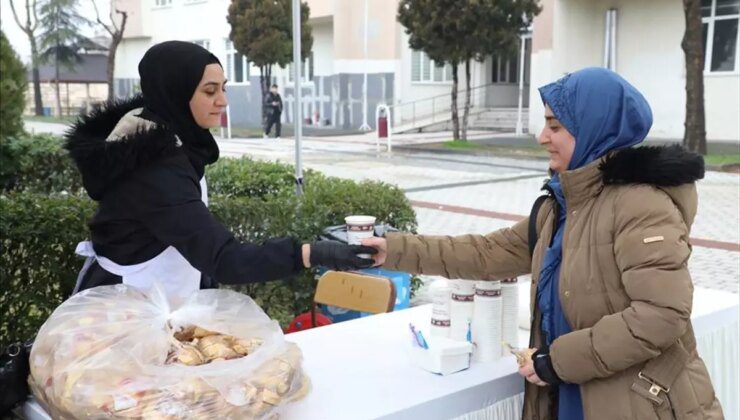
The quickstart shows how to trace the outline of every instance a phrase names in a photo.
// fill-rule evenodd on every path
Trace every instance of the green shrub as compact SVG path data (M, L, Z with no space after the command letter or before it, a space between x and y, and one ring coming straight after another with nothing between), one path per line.
M215 164L207 168L207 175L209 192L229 196L265 197L265 196L294 188L295 182L293 166L285 164L259 161L244 157L237 159L231 158L221 159ZM310 177L317 173L309 170L305 175Z
M82 191L82 180L67 152L62 147L62 140L58 137L46 134L40 135L23 134L19 136L5 139L0 156L0 184L3 190L22 190L43 193L63 192L76 193Z
M72 292L77 274L84 261L74 254L77 243L88 236L86 224L94 212L95 204L85 197L59 194L51 196L43 194L20 192L0 195L0 311L3 315L0 324L0 347L4 348L8 342L32 337L51 312Z
M23 132L23 127L22 114L25 107L25 94L27 83L26 71L24 66L8 41L4 33L0 31L0 82L0 148L4 148L6 139L17 135Z
M49 142L47 147L34 147L35 152L26 154L30 162L16 178L18 190L0 195L0 313L7 314L0 323L0 349L9 342L31 337L49 315L71 292L83 260L74 254L77 243L88 237L87 221L91 218L96 206L84 193L66 194L58 191L79 191L79 176L64 165L55 163L62 152ZM247 159L222 159L208 171L210 210L239 240L257 242L279 236L292 236L304 241L314 240L326 226L341 224L345 215L359 213L370 214L405 231L414 231L416 227L415 217L408 201L400 190L389 185L375 182L356 183L329 177L311 171L307 171L305 194L300 198L294 195L292 168L287 165L257 162ZM312 270L307 270L291 279L266 283L229 287L249 295L272 317L285 326L296 315L310 309L316 276ZM52 162L58 173L42 168L38 161ZM55 181L45 188L42 180L34 177L35 173Z

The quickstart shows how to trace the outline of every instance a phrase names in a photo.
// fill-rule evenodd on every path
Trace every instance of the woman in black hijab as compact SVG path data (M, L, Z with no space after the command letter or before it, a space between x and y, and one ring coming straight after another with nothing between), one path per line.
M76 252L88 258L78 278L74 292L96 286L123 283L146 289L159 282L172 300L182 300L198 288L214 286L219 283L232 284L260 282L287 277L313 265L320 265L335 269L369 267L373 261L356 256L375 250L331 241L302 244L291 238L271 239L262 244L241 243L211 215L207 207L207 192L204 174L206 165L214 163L219 157L219 149L209 129L218 125L226 105L224 73L218 59L205 49L187 42L171 41L156 45L148 50L139 65L142 95L123 101L115 101L79 119L67 135L66 146L82 174L84 187L91 198L99 203L98 210L89 224L92 241L80 243Z

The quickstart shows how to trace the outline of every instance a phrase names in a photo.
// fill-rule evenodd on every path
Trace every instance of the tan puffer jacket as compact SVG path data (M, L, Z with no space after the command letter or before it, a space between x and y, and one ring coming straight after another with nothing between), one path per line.
M602 161L560 175L568 213L564 235L559 291L563 311L573 331L556 339L549 348L553 365L559 377L567 382L580 384L585 418L589 420L628 419L722 419L723 415L704 364L698 355L690 320L693 288L687 265L690 254L689 231L697 210L697 196L694 181L703 176L703 160L676 147L645 147L615 152ZM532 273L531 306L534 310L530 347L541 348L540 314L535 303L535 291L543 257L553 233L553 200L547 200L537 216L538 240L531 260L528 249L528 219L487 235L440 236L388 235L388 255L385 267L413 273L439 275L449 278L493 280ZM680 366L668 393L660 392L655 397L649 392L650 384L637 376L648 362L663 353L674 344L689 356ZM524 420L555 419L554 401L550 387L540 387L527 383L525 389Z

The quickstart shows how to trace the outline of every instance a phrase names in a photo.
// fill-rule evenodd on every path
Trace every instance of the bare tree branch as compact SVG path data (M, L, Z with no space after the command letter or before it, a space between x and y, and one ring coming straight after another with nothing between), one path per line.
M28 35L30 30L30 28L31 27L22 25L15 9L14 4L14 0L10 0L10 5L13 16L15 21L21 30ZM29 0L26 0L27 5Z
M111 20L112 24L115 29L116 32L120 31L125 25L125 21L127 18L127 12L116 8L116 9L112 10L111 13ZM113 13L114 13L122 15L122 26L119 27L116 23Z
M99 24L113 37L114 33L112 29L106 24L101 20L98 8L96 2L96 0L91 0L91 2L94 8L96 15L96 19Z
M33 14L34 18L34 23L31 29L32 32L35 32L38 27L39 23L39 21L37 13L37 0L33 0L32 7ZM29 22L30 24L30 19Z
M116 8L116 13L121 14L122 18L120 27L116 27L116 32L120 31L122 36L125 29L125 27L128 17L128 12L117 9ZM114 20L114 24L115 26L115 22Z

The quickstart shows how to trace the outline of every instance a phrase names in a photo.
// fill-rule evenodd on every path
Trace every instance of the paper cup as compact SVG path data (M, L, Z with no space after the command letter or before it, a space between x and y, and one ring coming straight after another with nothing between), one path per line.
M347 239L349 245L361 245L362 240L373 237L374 235L374 227L376 218L372 216L354 215L352 216L345 217L345 221L347 230ZM359 257L364 258L371 258L371 254L358 254Z

